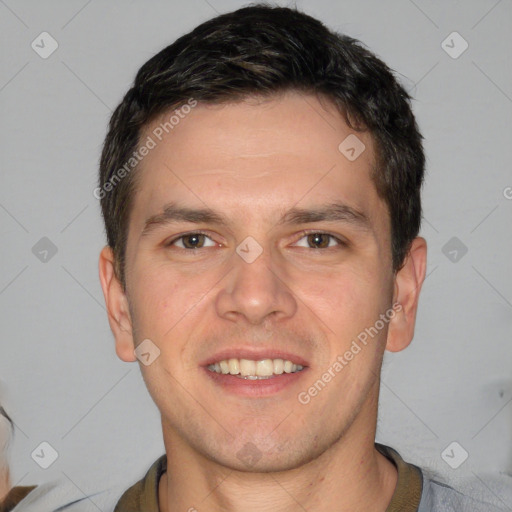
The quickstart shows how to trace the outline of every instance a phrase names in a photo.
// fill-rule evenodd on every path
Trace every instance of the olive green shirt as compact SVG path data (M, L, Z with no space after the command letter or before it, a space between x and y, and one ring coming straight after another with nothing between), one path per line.
M375 442L376 448L396 466L398 473L398 478L395 490L386 512L417 512L422 494L422 474L420 469L412 464L406 463L394 449ZM165 454L153 463L144 478L128 489L122 496L113 512L159 512L158 499L159 479L166 472L167 460Z
M158 502L159 480L166 471L167 460L164 454L152 464L144 478L127 490L125 483L92 493L84 493L66 479L34 486L19 486L12 489L0 505L0 512L99 512L159 512ZM398 477L396 487L386 512L499 512L504 510L474 497L468 496L437 480L436 475L429 475L427 471L404 461L393 448L376 443L375 447L397 467Z

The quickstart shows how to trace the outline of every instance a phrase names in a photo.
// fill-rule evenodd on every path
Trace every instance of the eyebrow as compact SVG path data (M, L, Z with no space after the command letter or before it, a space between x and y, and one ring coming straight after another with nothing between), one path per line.
M368 217L362 212L346 204L339 202L329 204L311 208L303 208L293 207L283 215L276 225L291 225L321 222L343 222L368 232L371 228L371 223ZM225 227L229 225L229 221L224 215L207 208L200 209L180 206L175 203L170 203L165 205L161 213L153 215L146 219L141 237L146 236L156 228L179 222L187 222L197 224L214 224Z

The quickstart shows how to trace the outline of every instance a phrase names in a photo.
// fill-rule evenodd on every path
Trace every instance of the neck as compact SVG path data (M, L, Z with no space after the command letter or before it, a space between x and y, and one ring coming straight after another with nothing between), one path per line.
M361 412L348 430L327 450L315 459L291 470L268 473L243 472L220 465L194 451L178 436L164 429L164 438L167 456L167 472L162 477L159 484L160 512L175 512L180 511L199 512L206 510L213 512L234 512L242 510L249 512L271 509L276 512L295 512L299 509L314 512L333 510L341 512L361 512L365 511L384 512L393 495L397 480L397 471L393 463L377 451L374 444L376 424L376 402L367 410L370 415L375 410L373 422ZM370 424L372 428L363 429Z

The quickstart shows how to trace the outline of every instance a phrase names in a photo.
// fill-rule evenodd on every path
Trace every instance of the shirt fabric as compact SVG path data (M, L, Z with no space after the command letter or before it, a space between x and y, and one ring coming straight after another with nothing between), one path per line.
M375 447L397 467L398 477L396 487L386 512L500 512L499 508L487 503L481 502L460 493L449 486L426 477L420 468L404 461L397 451L390 447L375 442ZM113 512L159 512L158 503L158 486L160 478L166 471L166 455L162 455L149 469L145 477L125 492Z
M166 455L162 455L151 466L143 478L126 490L117 487L97 493L85 495L68 481L48 483L35 487L14 487L0 506L0 512L87 512L91 511L114 512L159 512L158 501L158 489L160 477L166 472L167 462ZM419 467L404 461L397 451L390 447L375 442L375 447L397 467L398 477L396 487L386 512L501 512L505 510L462 494L447 485L427 476Z
M0 512L112 512L123 491L120 486L93 493L85 493L68 479L62 478L36 486L18 486L11 489L0 505Z

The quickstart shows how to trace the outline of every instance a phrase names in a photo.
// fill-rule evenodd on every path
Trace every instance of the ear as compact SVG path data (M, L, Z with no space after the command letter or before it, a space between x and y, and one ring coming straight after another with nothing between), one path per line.
M403 266L396 274L395 279L393 300L395 315L389 322L386 350L393 352L397 352L404 349L409 345L413 338L420 291L425 278L426 271L427 249L427 245L425 239L421 237L417 237L413 241L409 252Z
M122 286L115 273L114 258L113 251L109 246L105 246L100 253L99 262L99 275L107 309L109 323L112 331L115 338L116 352L119 358L126 362L132 362L136 361L136 357L134 353L134 342L133 337L132 322L127 298Z

